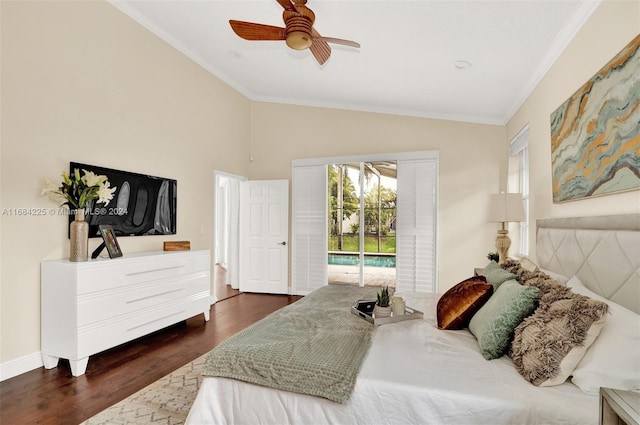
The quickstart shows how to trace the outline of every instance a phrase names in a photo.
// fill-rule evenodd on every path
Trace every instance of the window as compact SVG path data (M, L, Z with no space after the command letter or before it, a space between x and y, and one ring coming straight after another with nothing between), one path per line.
M519 256L527 256L529 252L528 246L529 234L529 156L528 150L529 128L528 123L510 142L509 176L508 187L510 192L518 192L522 194L525 214L525 221L519 224Z

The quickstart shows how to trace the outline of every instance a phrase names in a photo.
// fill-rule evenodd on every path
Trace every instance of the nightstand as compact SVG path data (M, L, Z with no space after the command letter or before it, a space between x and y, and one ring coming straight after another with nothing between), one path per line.
M606 388L600 388L600 414L599 425L640 425L640 393Z

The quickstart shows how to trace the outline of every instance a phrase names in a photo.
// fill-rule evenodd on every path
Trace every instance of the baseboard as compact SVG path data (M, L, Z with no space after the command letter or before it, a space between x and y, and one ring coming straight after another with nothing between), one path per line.
M0 381L3 381L38 368L43 367L42 357L40 352L37 352L0 364Z

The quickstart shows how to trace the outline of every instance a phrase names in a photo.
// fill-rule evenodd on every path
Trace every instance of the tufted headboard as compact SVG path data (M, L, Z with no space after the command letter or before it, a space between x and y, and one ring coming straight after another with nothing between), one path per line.
M540 267L568 277L575 275L590 289L596 293L636 312L640 312L640 213L629 215L550 219L537 220L537 247L536 251L537 261Z

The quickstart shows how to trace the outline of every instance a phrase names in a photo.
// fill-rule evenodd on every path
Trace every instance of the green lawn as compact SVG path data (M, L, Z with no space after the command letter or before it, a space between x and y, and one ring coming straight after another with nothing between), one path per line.
M396 236L382 236L380 241L381 243L379 251L378 248L378 237L374 235L375 236L365 236L364 238L365 252L371 252L394 253L396 252ZM359 252L359 235L343 235L343 244L342 251ZM338 236L329 236L328 251L338 251Z

